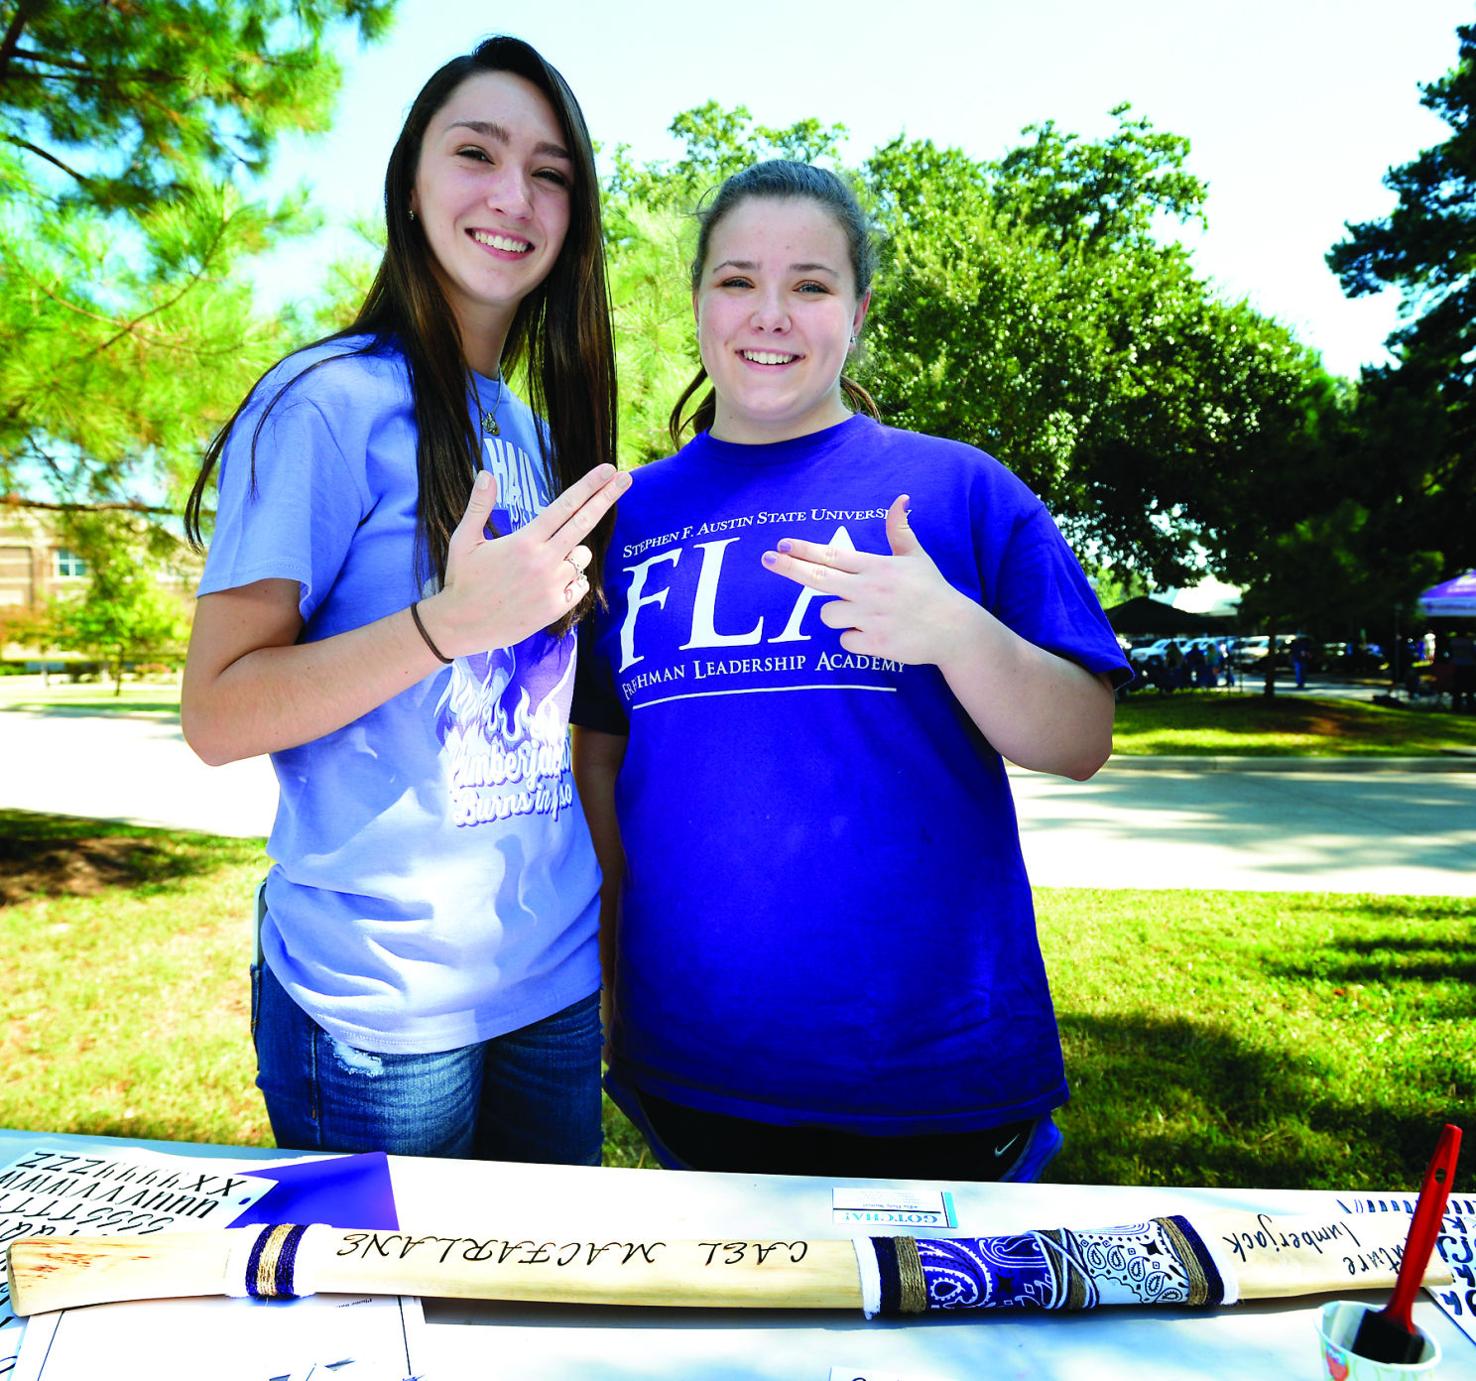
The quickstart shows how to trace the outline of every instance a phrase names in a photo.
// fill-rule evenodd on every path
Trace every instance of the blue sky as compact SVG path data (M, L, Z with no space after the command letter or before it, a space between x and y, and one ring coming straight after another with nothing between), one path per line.
M1109 108L1126 100L1156 125L1191 139L1190 169L1209 183L1208 230L1184 233L1202 273L1290 326L1340 374L1383 359L1382 341L1398 320L1396 294L1349 302L1322 261L1347 222L1383 215L1393 203L1383 173L1445 137L1447 127L1419 104L1419 88L1454 65L1457 24L1476 21L1472 0L1403 0L1345 0L905 0L796 0L785 6L705 6L668 0L545 0L514 22L468 0L402 0L393 34L372 48L341 44L347 75L332 133L283 145L270 185L307 184L331 225L377 210L384 164L409 102L436 66L498 29L529 39L568 77L598 141L629 144L640 158L668 157L677 151L665 128L676 113L709 100L748 107L761 123L782 125L810 116L849 127L852 160L902 132L993 158L1017 141L1021 126L1046 119L1091 138L1109 132ZM304 296L326 252L323 243L278 254L260 277L268 300Z

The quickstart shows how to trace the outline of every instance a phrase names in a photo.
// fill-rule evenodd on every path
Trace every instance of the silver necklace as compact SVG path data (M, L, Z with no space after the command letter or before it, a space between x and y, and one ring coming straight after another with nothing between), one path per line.
M495 415L503 399L505 388L504 383L500 375L497 377L498 393L491 410L487 410L481 399L479 386L474 380L474 390L480 414L481 424L484 434L495 437L500 435L500 428Z

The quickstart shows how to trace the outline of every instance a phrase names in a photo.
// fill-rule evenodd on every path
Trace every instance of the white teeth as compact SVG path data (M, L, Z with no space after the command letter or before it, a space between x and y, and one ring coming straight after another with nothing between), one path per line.
M473 239L482 244L505 251L520 253L529 251L532 247L528 242L496 234L473 230L471 234Z
M792 354L747 350L740 352L746 360L763 365L780 365L788 363L799 357Z

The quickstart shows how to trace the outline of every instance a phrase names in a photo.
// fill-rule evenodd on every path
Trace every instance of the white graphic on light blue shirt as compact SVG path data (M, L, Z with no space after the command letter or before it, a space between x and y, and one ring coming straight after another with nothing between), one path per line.
M555 640L538 633L515 647L457 659L437 708L437 732L447 754L453 819L461 827L532 814L557 816L572 805L574 792L565 712L573 677L572 639ZM548 685L549 672L559 675L553 686ZM524 660L524 674L519 674L519 656Z
M498 489L494 511L497 529L504 532L522 526L533 518L547 503L547 483L543 469L525 450L504 438L485 437L486 468L496 477Z
M534 814L554 817L573 806L574 792L567 722L575 663L573 637L556 639L540 631L516 645L456 659L436 709L436 731L446 757L453 819L458 826L470 826ZM503 439L486 438L487 467L498 481L491 526L502 534L525 524L543 507L547 492L538 467L525 450Z

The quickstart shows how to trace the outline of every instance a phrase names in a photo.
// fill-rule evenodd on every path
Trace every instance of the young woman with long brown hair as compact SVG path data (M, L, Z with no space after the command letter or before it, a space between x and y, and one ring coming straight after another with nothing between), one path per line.
M281 1146L599 1163L597 867L572 782L565 734L575 661L571 628L598 590L601 520L629 481L616 474L614 368L595 169L582 114L564 79L523 41L495 37L435 72L412 105L384 179L387 248L367 300L346 330L290 356L261 380L210 449L187 512L195 539L218 471L218 502L185 675L181 720L189 743L210 763L270 752L282 789L262 898L252 1006L260 1085ZM508 390L512 370L527 380L528 402Z

